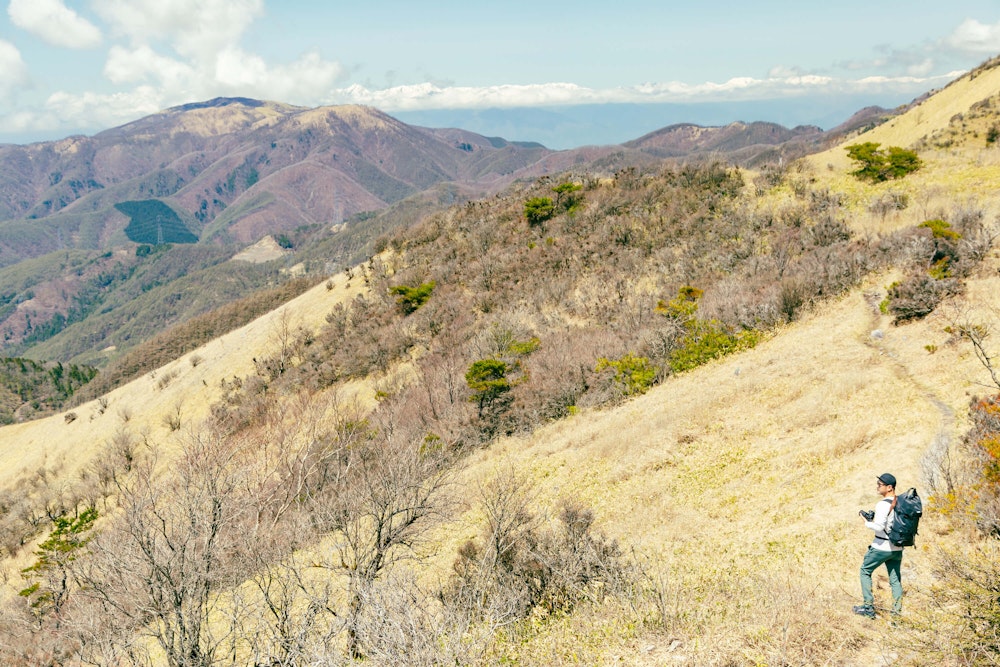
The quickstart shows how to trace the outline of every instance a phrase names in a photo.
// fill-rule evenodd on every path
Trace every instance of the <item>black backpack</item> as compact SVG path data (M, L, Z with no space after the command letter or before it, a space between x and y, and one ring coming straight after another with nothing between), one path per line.
M922 503L915 488L911 488L904 493L895 497L894 506L890 516L891 522L886 532L889 540L894 546L913 546L918 529L919 521L922 515Z

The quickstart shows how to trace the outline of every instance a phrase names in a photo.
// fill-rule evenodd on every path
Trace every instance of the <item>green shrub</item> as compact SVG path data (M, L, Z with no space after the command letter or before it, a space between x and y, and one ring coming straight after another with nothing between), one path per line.
M534 197L525 202L524 209L524 214L530 226L536 226L552 218L555 213L555 207L551 198L545 197Z
M476 361L471 365L465 376L467 385L473 392L469 399L472 402L477 403L480 417L505 394L511 390L512 386L507 374L512 370L511 366L502 360L489 358Z
M857 163L857 169L851 173L859 179L874 182L882 182L887 180L901 178L919 169L922 165L922 161L914 151L893 146L882 150L879 143L873 142L865 142L846 147L849 157Z
M509 353L519 356L526 356L531 354L536 351L540 347L541 343L540 339L536 337L532 337L531 339L524 341L513 341L509 346Z
M679 372L691 369L727 354L752 348L759 342L761 334L753 329L734 332L717 320L698 320L697 315L698 303L702 295L702 290L691 286L684 286L679 289L677 297L667 302L660 301L655 311L677 322L683 332L677 342L677 347L669 354L668 363L672 372Z
M556 201L553 208L572 213L580 206L582 198L578 195L574 194L582 189L582 186L571 182L564 182L552 188L552 192L556 194Z
M401 311L404 315L408 315L414 312L428 301L435 287L435 282L431 281L414 287L403 285L394 286L390 290L391 293L399 295L396 301Z
M30 607L39 615L50 612L58 613L68 599L70 591L67 584L69 564L77 558L92 537L90 533L98 517L96 508L86 508L74 517L70 516L61 516L53 518L53 530L47 539L39 544L35 552L37 559L33 564L20 570L25 579L32 582L29 586L19 592L19 596L30 599Z
M629 353L616 360L612 360L604 357L598 359L595 372L599 373L608 368L614 369L615 373L614 380L625 396L631 396L643 394L653 385L657 374L657 369L650 362L648 358Z
M682 324L688 322L694 317L698 307L698 302L704 292L697 288L690 286L684 286L679 289L677 297L667 302L659 301L656 311L668 317L679 320Z
M962 238L962 235L951 227L949 223L940 219L932 219L919 224L918 227L928 229L932 232L932 236L936 239L944 239L952 241L956 241Z
M761 339L760 333L753 330L746 330L733 333L716 320L699 321L695 320L688 328L687 334L680 339L680 347L672 352L669 362L670 368L673 372L680 372L691 369L723 356L740 351L753 348Z

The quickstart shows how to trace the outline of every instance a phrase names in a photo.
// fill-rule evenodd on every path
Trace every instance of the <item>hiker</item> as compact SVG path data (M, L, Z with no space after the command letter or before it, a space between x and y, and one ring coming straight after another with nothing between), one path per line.
M853 608L854 613L871 618L876 616L872 589L872 574L880 565L885 564L887 570L893 598L892 615L898 615L901 611L903 591L901 583L901 567L903 547L891 543L887 534L891 514L896 506L896 479L891 473L883 473L877 477L877 491L882 497L873 511L859 513L865 520L865 526L875 531L873 543L869 546L860 569L860 576L863 604Z

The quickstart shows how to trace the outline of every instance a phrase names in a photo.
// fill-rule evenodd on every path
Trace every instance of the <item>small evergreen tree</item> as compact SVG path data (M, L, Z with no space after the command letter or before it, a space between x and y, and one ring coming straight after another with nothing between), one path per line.
M530 226L537 226L553 217L555 213L555 207L551 198L545 197L536 197L528 200L524 206L524 214Z
M881 182L892 179L899 179L919 169L922 165L922 161L914 151L895 146L882 149L881 144L874 142L865 142L846 147L849 157L857 163L857 169L851 173L859 179L874 182Z
M408 315L414 312L428 301L436 285L437 284L433 281L414 287L403 285L394 286L389 290L394 294L399 295L396 301L401 311L404 315Z
M32 610L39 616L50 613L57 616L67 601L70 591L70 579L69 566L79 555L91 538L90 532L98 516L96 508L87 508L74 517L56 517L53 521L54 528L48 538L39 545L35 552L37 559L35 563L21 570L23 576L33 583L19 592L20 596L29 599Z
M466 374L465 378L468 386L473 392L470 401L477 403L480 419L487 410L511 389L511 384L507 377L507 373L511 370L510 366L504 361L496 359L481 359L472 364Z

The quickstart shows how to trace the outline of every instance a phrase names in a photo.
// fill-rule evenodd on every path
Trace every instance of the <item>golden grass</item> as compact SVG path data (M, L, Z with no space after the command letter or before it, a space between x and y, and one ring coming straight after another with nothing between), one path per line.
M507 439L472 455L455 479L454 491L467 505L426 544L426 582L446 578L458 546L480 532L475 501L480 484L508 464L528 475L538 488L537 511L552 518L562 500L574 499L595 509L599 529L631 549L665 582L666 611L610 603L562 618L532 619L532 640L499 645L499 653L529 664L710 664L735 659L761 664L797 654L799 664L814 664L820 655L840 656L831 665L871 658L878 650L864 624L849 613L857 598L857 566L870 538L856 512L875 503L873 477L886 469L926 493L920 461L939 431L956 432L953 413L959 415L986 376L968 349L943 330L952 318L967 315L957 304L944 307L924 321L896 328L874 308L889 277L883 277L820 309L747 352L677 376L645 395L612 409L589 411L547 426L529 437ZM20 470L64 456L79 468L119 428L121 410L131 410L130 429L169 438L161 416L181 400L186 421L202 418L222 379L251 372L253 359L275 345L282 322L318 327L331 305L358 292L339 275L330 291L322 284L279 310L196 351L203 361L192 367L187 356L157 371L156 376L178 373L162 390L150 375L111 393L105 414L96 415L96 403L76 408L81 418L67 425L61 416L1 429L0 483L10 483ZM908 550L903 575L907 587L929 586L924 551L947 536L933 531L933 509L920 550ZM1000 286L994 258L990 276L970 281L969 293L975 302L993 302ZM996 318L982 307L973 317Z
M65 474L73 478L125 424L135 434L147 434L157 442L169 442L173 435L163 419L179 412L182 428L207 418L210 405L220 397L220 382L254 373L254 357L262 357L274 350L284 328L319 328L334 305L351 299L363 289L362 281L351 282L343 273L330 278L332 289L320 284L278 309L185 355L161 368L107 394L107 407L95 400L63 413L38 420L0 428L0 486L8 486L20 475L60 461L65 462ZM65 415L74 412L78 417L68 424Z
M944 330L963 317L997 325L998 260L992 257L979 278L969 280L967 297L945 304L923 321L896 328L875 307L891 277L883 276L822 307L749 351L672 378L644 395L615 408L588 411L545 427L530 436L506 439L471 455L455 478L453 491L465 503L425 546L425 581L447 578L457 547L480 532L476 499L481 483L511 465L535 483L537 512L552 518L562 500L573 499L595 510L598 529L633 549L656 578L663 605L658 609L611 603L566 617L530 620L531 640L503 644L496 650L508 660L530 664L888 664L893 649L879 637L883 630L851 615L850 607L859 601L857 570L870 536L856 512L875 503L874 477L891 470L904 488L915 486L928 495L921 464L936 437L959 438L969 397L986 392L987 377L968 346ZM24 471L64 458L70 476L100 451L128 414L130 431L170 438L162 417L180 405L183 422L197 422L219 394L219 381L252 372L254 358L272 349L284 324L318 327L334 304L352 297L360 290L338 274L330 291L321 284L286 306L110 394L103 414L96 401L77 408L78 420L66 424L63 415L0 429L0 485L9 485ZM995 215L1000 158L980 150L935 151L925 155L926 168L899 182L868 185L848 176L850 165L842 146L807 159L804 177L843 194L854 212L853 227L866 232L886 231L926 219L970 196ZM962 80L905 115L855 140L905 146L946 125L950 116L1000 87L1000 67L969 81ZM931 586L927 550L952 538L929 501L920 548L906 551L903 585L913 590ZM893 189L910 194L908 210L882 217L865 212L871 199ZM876 581L880 601L889 597L884 576ZM160 389L157 379L177 375Z
M854 230L871 233L891 231L936 217L947 216L954 208L971 202L985 210L988 219L1000 214L995 185L1000 181L1000 151L996 147L986 148L984 134L974 139L966 135L955 147L944 149L920 149L920 156L924 163L923 168L903 179L876 184L862 182L849 174L855 167L847 155L846 146L869 141L888 146L911 147L932 134L946 130L956 115L968 113L972 104L995 95L1000 86L1000 68L995 67L975 75L967 74L907 112L859 136L849 139L834 147L803 159L804 177L814 185L840 193L855 214L849 222ZM891 192L903 193L909 197L910 205L906 210L884 216L870 214L866 209L877 198Z
M585 413L547 427L528 438L511 438L473 456L457 484L468 496L500 466L510 465L529 475L538 487L538 506L551 516L563 498L584 502L597 512L599 529L635 550L677 584L685 609L696 603L708 611L681 620L673 632L634 630L606 644L606 652L582 664L614 664L613 655L629 648L631 637L650 650L634 654L626 664L662 664L676 656L707 662L737 655L766 665L783 651L812 651L800 664L812 664L824 650L840 656L830 664L851 664L877 650L849 609L859 601L857 568L871 537L856 513L875 504L874 477L892 470L903 489L916 485L926 499L929 490L921 473L922 459L939 433L957 438L956 414L960 416L986 375L965 345L948 340L948 307L923 322L896 328L872 306L864 291L881 289L879 280L816 312L754 349L677 377L618 408ZM571 655L593 639L582 635L574 641L554 635L594 630L569 627L582 622L565 619L536 638L534 664L576 664ZM906 587L930 586L924 554L936 543L932 503L920 549L907 551L903 569ZM441 532L451 538L438 541L440 573L449 566L459 543L477 535L471 513ZM969 289L974 298L998 294L997 278L974 280ZM880 581L879 596L887 598L887 581ZM781 632L792 632L799 640L782 639ZM924 348L931 342L939 346L933 355Z

